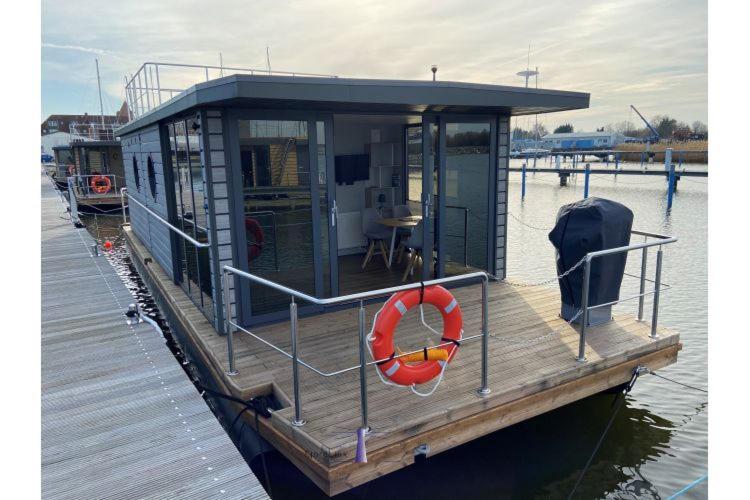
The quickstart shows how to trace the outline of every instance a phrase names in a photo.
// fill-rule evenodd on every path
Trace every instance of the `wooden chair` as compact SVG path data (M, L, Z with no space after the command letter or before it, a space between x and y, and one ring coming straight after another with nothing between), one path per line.
M387 268L391 268L388 261L388 255L385 243L392 236L392 230L376 222L381 218L379 212L374 208L365 208L362 213L362 226L364 235L368 238L369 242L368 250L361 268L365 269L367 265L373 256L375 251L375 246L378 242L381 255Z

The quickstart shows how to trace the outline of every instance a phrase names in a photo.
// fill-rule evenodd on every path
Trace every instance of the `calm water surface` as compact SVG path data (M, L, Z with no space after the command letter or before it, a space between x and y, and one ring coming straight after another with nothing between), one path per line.
M498 432L480 440L436 456L347 493L346 498L379 498L401 492L415 498L566 498L612 413L613 394L597 395ZM575 498L665 498L707 472L707 394L678 386L653 376L643 375L629 395L576 494ZM674 288L662 294L659 322L678 331L684 346L677 364L660 371L663 375L703 389L707 388L707 179L682 178L671 213L666 212L666 183L662 178L633 176L591 176L590 195L616 200L628 206L635 214L634 228L678 236L680 241L665 248L663 281ZM513 173L509 182L508 261L509 279L520 281L544 280L555 275L554 249L546 238L560 206L583 198L583 174L571 179L568 187L560 187L555 174L528 174L525 202L520 199L520 174ZM266 455L273 498L324 498L317 489L278 453ZM88 229L103 239L115 237L118 219L111 217L86 218ZM626 276L621 297L638 293L638 280ZM640 271L640 255L632 252L626 271L637 275ZM686 493L683 498L706 498L706 482ZM636 301L618 305L616 312L635 315ZM130 273L125 252L117 252L111 257ZM260 461L250 463L257 476L265 481ZM146 295L147 307L155 316L159 313ZM655 254L650 253L649 272L654 272ZM689 169L706 169L700 165L685 165ZM133 287L134 291L143 295L142 287Z

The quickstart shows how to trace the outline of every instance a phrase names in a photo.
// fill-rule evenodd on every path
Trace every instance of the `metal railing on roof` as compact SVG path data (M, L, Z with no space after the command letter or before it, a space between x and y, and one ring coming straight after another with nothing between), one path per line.
M125 95L131 121L139 118L159 106L167 102L178 95L191 85L234 74L267 75L302 77L337 78L337 75L286 71L268 70L236 67L155 62L146 62L130 77L125 76Z
M110 141L115 140L116 136L114 131L123 125L119 123L107 123L103 124L99 123L82 123L78 124L70 124L70 131L72 141L78 140L101 141Z

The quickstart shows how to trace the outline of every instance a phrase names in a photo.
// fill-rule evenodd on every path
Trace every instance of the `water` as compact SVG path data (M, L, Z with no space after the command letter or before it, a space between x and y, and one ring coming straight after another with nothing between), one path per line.
M375 498L403 491L419 492L416 497L445 498L566 498L610 417L614 394L600 394L508 428L466 445L435 456L341 495L347 498ZM665 498L707 472L707 394L690 390L650 375L641 376L619 413L578 490L575 498ZM665 247L663 281L674 287L662 294L659 323L678 331L684 344L677 363L658 373L703 389L707 388L707 179L682 178L670 215L666 213L666 183L662 177L619 176L591 176L590 195L611 199L627 205L635 213L635 229L679 236L680 242ZM560 188L556 174L528 174L526 201L520 201L520 174L512 173L509 182L509 211L523 223L510 216L508 223L508 276L515 281L543 280L555 275L554 251L544 229L552 227L558 208L583 197L583 174L571 178L568 187ZM277 451L265 455L273 498L326 498ZM97 217L101 239L117 237L116 218ZM638 280L626 276L621 297L637 294ZM706 498L708 486L704 481L682 498ZM640 272L640 253L632 253L626 271L636 275ZM617 313L635 314L636 301L616 306ZM259 459L250 463L258 478L266 480ZM127 255L117 249L111 257L127 264ZM160 318L151 301L145 301L148 312ZM149 296L136 282L133 290L143 297ZM654 272L655 254L650 253L649 274ZM96 227L88 217L88 229L96 236ZM706 169L700 165L684 165L689 170ZM650 315L650 300L645 313Z

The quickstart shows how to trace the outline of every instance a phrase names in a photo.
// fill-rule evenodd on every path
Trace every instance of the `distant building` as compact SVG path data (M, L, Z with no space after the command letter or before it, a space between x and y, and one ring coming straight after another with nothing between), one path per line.
M101 124L101 115L90 115L86 113L82 115L70 115L54 114L49 116L41 125L41 134L44 135L60 132L71 133L70 126L77 125ZM129 115L126 103L123 103L119 111L114 115L104 115L104 121L106 125L121 124L126 124L129 120Z
M627 139L623 134L615 132L573 132L571 133L553 133L545 135L542 139L542 143L543 147L557 151L609 149L623 142Z

